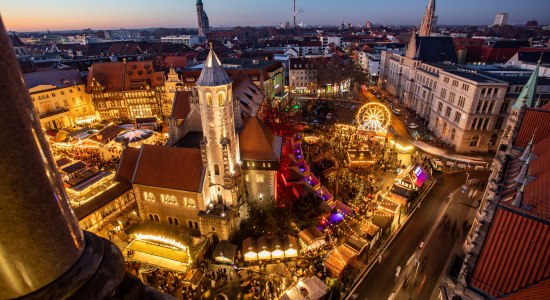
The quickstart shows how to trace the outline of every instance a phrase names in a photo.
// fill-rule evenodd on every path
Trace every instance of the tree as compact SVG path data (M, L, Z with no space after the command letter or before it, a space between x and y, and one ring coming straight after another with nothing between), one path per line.
M296 201L294 202L292 211L294 216L294 221L300 229L307 228L313 226L318 226L322 212L320 208L322 202L321 198L314 194L308 194L301 197Z
M365 85L369 83L369 76L368 72L361 67L362 66L357 63L353 63L349 69L350 71L351 88L359 88L362 86L360 85Z
M284 100L266 99L261 109L259 114L264 122L268 127L272 129L275 134L283 136L288 133L291 132L295 123L295 115L299 108L299 104L292 99Z

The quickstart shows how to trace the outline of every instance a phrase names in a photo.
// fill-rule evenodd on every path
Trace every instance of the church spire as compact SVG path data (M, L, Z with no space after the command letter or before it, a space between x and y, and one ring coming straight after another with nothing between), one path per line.
M417 50L416 51L417 45L417 33L416 28L413 28L412 34L406 49L406 56L410 58L414 58L416 54Z
M539 59L538 63L525 86L524 87L518 98L513 105L512 109L518 111L524 107L531 108L535 103L536 89L537 81L539 73L539 67L542 59Z
M520 160L524 162L528 161L531 154L533 148L534 140L537 129L534 130L532 137L527 146L523 152L520 158Z
M522 184L520 188L516 193L515 197L512 203L512 205L516 207L521 208L523 200L524 189L528 180L525 179Z
M526 181L527 181L529 166L531 158L532 153L529 153L526 160L522 166L520 171L518 175L516 176L515 181L518 185L523 183Z
M196 84L200 86L216 86L225 85L231 83L231 80L224 68L223 68L219 59L215 53L211 44L210 46L210 50L201 73L198 80L197 80Z
M422 19L421 30L420 28L419 36L430 36L431 33L433 29L435 16L435 0L429 0L425 13Z

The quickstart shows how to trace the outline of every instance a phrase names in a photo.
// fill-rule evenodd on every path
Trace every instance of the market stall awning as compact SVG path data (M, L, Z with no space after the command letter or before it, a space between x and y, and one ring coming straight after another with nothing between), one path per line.
M228 242L224 241L218 243L213 252L213 257L217 262L222 263L233 263L236 255L237 247L237 246Z

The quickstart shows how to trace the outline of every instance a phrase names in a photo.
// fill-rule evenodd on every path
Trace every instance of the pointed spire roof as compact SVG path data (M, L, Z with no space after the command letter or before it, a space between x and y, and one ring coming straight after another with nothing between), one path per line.
M222 66L220 61L214 51L210 43L210 51L207 58L205 62L201 73L196 83L199 86L216 86L225 85L231 83L231 79L225 70Z
M538 77L539 73L540 59L533 72L530 77L512 108L517 111L525 106L529 108L533 107L535 101L536 87Z
M527 180L524 180L521 187L520 188L517 192L513 201L512 204L514 206L521 208L523 200L524 189L527 182Z
M427 7L429 9L434 9L435 11L435 0L429 0Z
M534 140L535 136L537 130L535 128L535 131L534 131L530 141L529 142L527 146L523 152L520 158L521 161L526 162L529 158L533 149Z
M530 152L522 167L519 173L516 177L515 179L516 183L523 183L527 181L529 166L529 165L531 158L531 154Z
M197 5L203 5L202 0L197 0L196 6Z

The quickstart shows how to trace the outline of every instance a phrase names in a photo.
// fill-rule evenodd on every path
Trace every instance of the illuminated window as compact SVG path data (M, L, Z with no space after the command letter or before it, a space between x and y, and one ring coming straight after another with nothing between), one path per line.
M206 99L207 97L207 106L211 107L212 105L212 98L211 94L207 94Z
M168 204L177 205L177 201L176 196L172 195L167 195L161 194L161 201L164 203Z
M155 201L155 197L153 193L148 192L144 192L144 199L147 201Z
M245 176L245 181L248 182L250 181L249 175L247 173Z
M259 183L263 183L264 181L264 175L262 174L256 174L256 182Z
M224 98L222 93L219 93L218 96L219 106L221 106L219 107L224 106Z
M194 199L190 198L184 198L186 206L189 207L196 207L196 203L195 203Z

